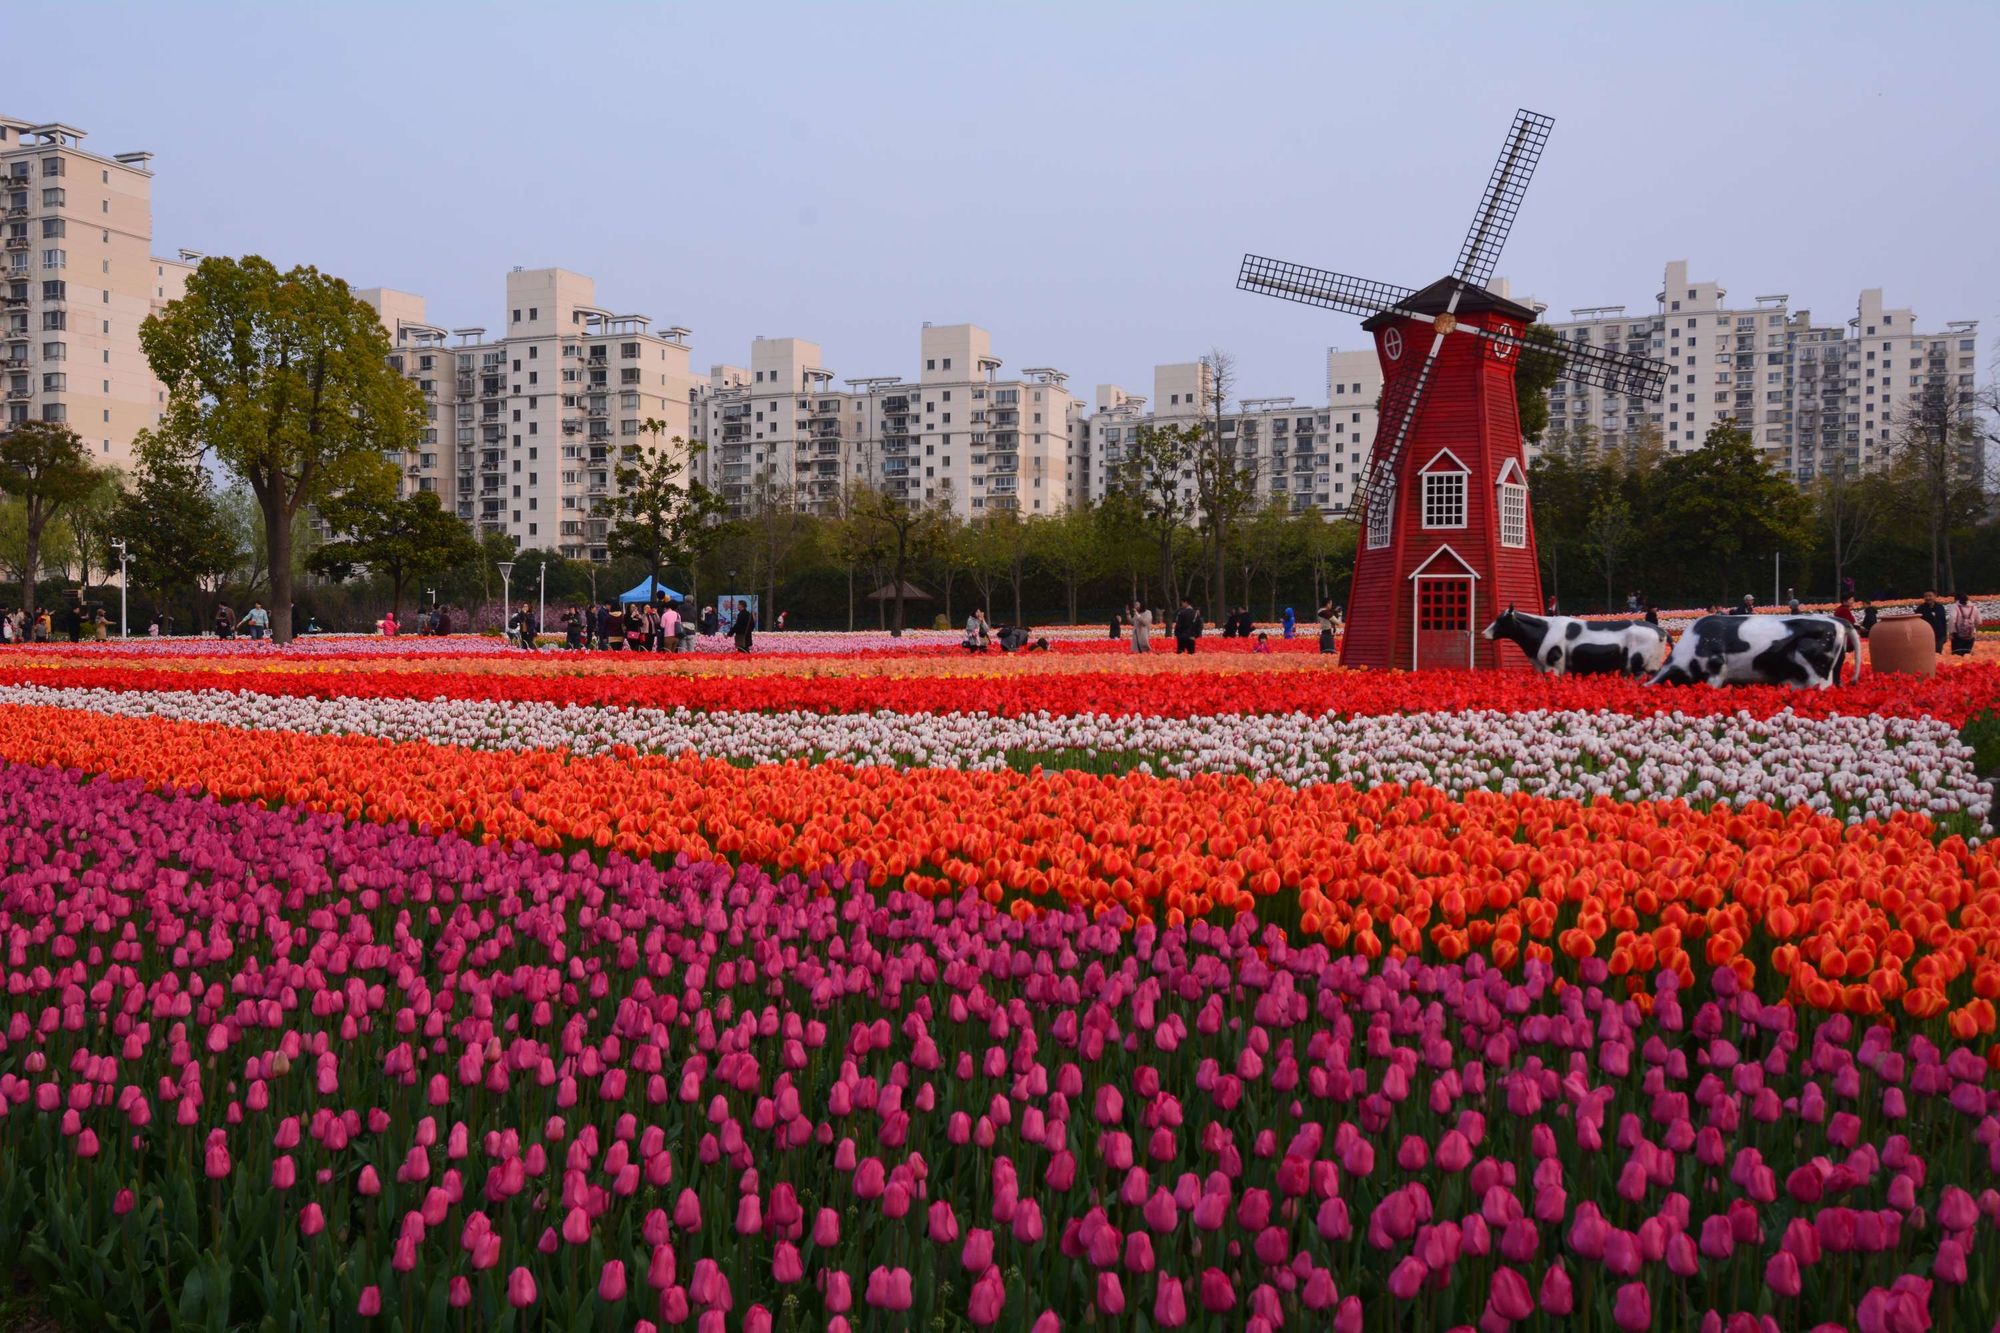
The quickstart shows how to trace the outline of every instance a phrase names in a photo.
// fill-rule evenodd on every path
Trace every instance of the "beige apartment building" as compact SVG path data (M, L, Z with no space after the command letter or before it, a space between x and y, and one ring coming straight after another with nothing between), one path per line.
M618 448L647 441L646 422L663 422L660 443L692 439L688 330L677 325L655 333L650 317L598 307L593 279L558 268L516 269L507 275L501 331L493 337L484 326L447 328L429 323L423 297L380 287L356 292L379 312L392 341L391 364L422 390L426 423L416 449L395 455L407 492L434 491L449 510L481 530L511 533L522 549L548 549L574 559L606 560L609 521L600 508L614 491Z
M1373 437L1380 372L1373 351L1343 352L1333 348L1328 354L1327 405L1301 407L1290 397L1243 398L1222 415L1222 440L1253 481L1258 504L1279 500L1297 513L1315 507L1331 517L1344 513L1351 485ZM1151 411L1147 399L1110 384L1096 386L1094 414L1088 419L1079 471L1091 502L1100 501L1115 484L1130 446L1142 429L1185 425L1208 419L1208 367L1192 362L1156 366ZM1182 470L1181 499L1192 510L1196 500L1192 467Z
M735 515L772 502L824 513L836 510L849 484L869 484L915 503L950 501L956 513L968 520L1002 510L1030 516L1057 513L1079 497L1075 464L1084 423L1083 403L1067 389L1065 373L1045 366L1023 370L1018 378L1004 378L987 330L971 324L926 326L920 336L918 377L884 376L849 378L839 390L817 344L794 338L758 338L752 345L749 368L717 364L694 397L695 430L705 446L697 468Z
M183 250L175 260L152 255L151 153L131 152L105 157L81 147L87 133L72 126L0 117L0 307L0 388L5 388L1 426L34 419L68 424L103 463L128 469L134 435L160 421L166 391L153 376L139 343L139 326L148 314L181 295L198 254Z
M1977 365L1977 321L1953 321L1938 331L1923 331L1912 309L1886 307L1880 288L1862 291L1853 317L1841 324L1816 324L1809 309L1791 310L1786 293L1757 295L1749 305L1731 304L1719 283L1689 279L1686 261L1669 262L1652 312L1634 315L1621 305L1573 309L1569 321L1550 321L1560 337L1660 359L1671 368L1664 400L1654 404L1576 382L1557 383L1550 392L1551 424L1544 446L1574 440L1615 448L1651 426L1668 450L1696 449L1714 425L1728 419L1750 431L1756 444L1801 484L1838 467L1866 470L1882 464L1898 423L1929 386L1945 386L1971 397Z

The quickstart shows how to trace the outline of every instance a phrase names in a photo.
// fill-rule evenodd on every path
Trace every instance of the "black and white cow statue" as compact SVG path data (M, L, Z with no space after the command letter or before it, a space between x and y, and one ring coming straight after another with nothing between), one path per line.
M1663 629L1643 621L1594 624L1574 617L1543 617L1520 613L1510 607L1483 630L1485 639L1510 641L1520 647L1540 673L1560 675L1619 674L1642 677L1659 671L1667 656L1668 642Z
M1652 678L1650 684L1783 684L1801 688L1828 688L1837 682L1842 662L1852 656L1854 679L1858 680L1861 671L1860 638L1854 625L1830 615L1801 614L1797 615L1709 615L1698 618L1678 640L1668 661Z

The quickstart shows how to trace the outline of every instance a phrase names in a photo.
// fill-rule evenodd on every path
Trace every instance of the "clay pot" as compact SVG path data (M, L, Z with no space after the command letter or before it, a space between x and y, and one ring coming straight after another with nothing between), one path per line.
M1928 677L1935 672L1937 661L1934 632L1929 624L1915 615L1879 620L1866 642L1870 668L1877 672Z

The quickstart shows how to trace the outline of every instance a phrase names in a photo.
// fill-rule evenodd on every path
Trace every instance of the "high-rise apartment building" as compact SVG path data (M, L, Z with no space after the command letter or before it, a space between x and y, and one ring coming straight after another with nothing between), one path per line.
M1372 441L1380 376L1374 352L1328 351L1328 405L1301 407L1290 397L1244 398L1223 413L1220 438L1252 482L1257 504L1278 500L1296 512L1317 508L1333 517L1343 513L1364 453ZM1202 424L1211 416L1209 368L1195 362L1156 366L1152 403L1115 385L1097 386L1094 413L1087 421L1081 471L1091 501L1100 501L1113 486L1141 429ZM1193 466L1182 469L1181 498L1191 509L1197 501Z
M181 295L198 254L183 250L175 260L152 256L151 153L133 151L106 158L81 147L87 133L72 126L0 117L0 304L0 387L4 387L3 427L34 419L68 424L104 464L129 467L133 436L158 422L166 404L164 388L153 375L139 343L139 326L148 314Z
M1027 368L1018 378L1002 379L988 331L974 325L926 326L922 330L916 381L890 376L847 379L839 390L817 344L790 338L760 338L753 343L749 369L719 364L696 394L693 412L697 436L704 445L698 472L736 515L765 503L789 504L818 512L833 512L849 484L868 484L915 503L949 502L967 520L1000 510L1030 515L1057 513L1079 496L1075 460L1084 422L1083 405L1066 387L1067 375L1050 368Z
M1713 426L1727 419L1751 432L1754 442L1794 478L1804 483L1837 467L1865 470L1881 465L1902 418L1930 387L1945 387L1970 399L1977 367L1976 321L1949 322L1941 331L1924 332L1910 309L1885 307L1880 288L1862 291L1855 316L1842 325L1814 323L1810 310L1790 310L1786 294L1759 295L1748 305L1729 305L1726 290L1714 282L1690 280L1685 261L1668 263L1654 312L1634 316L1621 306L1574 309L1569 321L1550 321L1559 337L1653 357L1671 367L1665 400L1656 404L1575 382L1559 383L1550 390L1551 428L1543 443L1572 442L1607 448L1628 444L1640 433L1657 430L1660 443L1671 452L1697 448Z
M426 422L417 448L394 459L403 470L405 491L435 491L447 508L479 529L510 533L523 549L552 549L569 558L606 560L608 520L600 508L614 491L619 448L653 441L646 424L659 422L658 444L691 439L688 330L677 326L654 333L649 317L599 308L592 279L558 268L516 269L508 274L501 334L490 338L485 327L445 328L428 323L424 298L380 287L356 292L379 312L392 341L391 364L422 389Z

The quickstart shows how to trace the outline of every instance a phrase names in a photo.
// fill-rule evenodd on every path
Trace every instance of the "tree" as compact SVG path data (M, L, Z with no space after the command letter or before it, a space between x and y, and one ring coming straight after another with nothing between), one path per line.
M1748 432L1726 421L1711 428L1700 449L1667 457L1658 467L1651 509L1655 519L1651 549L1675 552L1685 590L1704 590L1716 601L1727 605L1740 596L1752 565L1781 552L1797 552L1810 544L1810 502L1754 445Z
M775 466L769 466L753 486L747 513L735 526L744 551L748 557L752 586L763 585L762 617L766 626L774 623L777 582L781 567L810 530L810 517L798 506L796 489L778 479Z
M250 485L264 528L273 638L282 643L291 637L295 525L306 508L376 478L391 466L383 455L399 455L417 441L423 421L418 387L388 366L389 340L376 312L353 295L345 282L305 265L283 273L262 257L204 259L188 282L185 295L146 319L139 335L153 372L169 388L168 409L156 434L175 448L212 450L223 465Z
M1194 457L1202 442L1205 426L1194 424L1183 426L1140 426L1114 474L1113 484L1132 501L1134 516L1156 546L1161 590L1167 608L1179 601L1174 560L1176 537L1186 525L1187 515L1181 487L1191 476Z
M116 519L124 494L118 474L109 469L100 469L98 484L67 508L65 519L72 537L71 554L79 584L85 587L91 586L93 570L108 573L115 560L108 543L119 535Z
M1235 384L1235 364L1232 354L1214 347L1202 358L1204 404L1209 412L1205 433L1194 453L1192 466L1195 496L1201 512L1205 538L1209 548L1214 613L1218 618L1227 614L1227 568L1229 532L1256 502L1256 476L1253 466L1238 459L1234 442L1224 439L1224 411Z
M334 497L319 505L322 520L339 535L314 551L307 565L313 572L343 581L361 569L389 580L393 614L400 618L402 594L412 579L424 579L476 558L481 550L468 525L443 507L435 493L423 490L403 498L371 488Z
M1830 547L1834 593L1843 594L1849 567L1869 541L1884 511L1885 490L1881 478L1860 475L1857 468L1849 464L1842 452L1833 453L1829 467L1817 478L1813 490L1815 517Z
M899 637L906 626L905 587L909 565L927 549L931 535L935 531L937 515L924 507L913 505L904 497L865 486L856 491L851 509L857 520L873 527L881 534L890 557L894 608L894 633Z
M1516 364L1516 393L1519 421L1523 437L1529 443L1539 442L1550 424L1549 391L1557 381L1563 378L1563 359L1551 349L1559 341L1556 332L1545 324L1533 323L1525 329L1524 338L1531 345L1522 349Z
M1614 587L1616 574L1621 558L1632 543L1636 534L1630 507L1622 495L1614 489L1606 489L1593 506L1586 531L1591 548L1599 564L1605 580L1605 604L1607 612L1615 612L1617 605Z
M1097 518L1088 504L1070 507L1053 516L1034 523L1031 529L1033 552L1037 564L1057 576L1064 584L1069 624L1076 625L1078 617L1078 588L1104 570L1106 553Z
M612 552L644 560L653 586L657 588L662 570L671 564L685 564L691 569L717 535L717 520L722 510L720 498L698 480L682 479L692 455L704 446L687 444L677 436L663 448L664 422L649 418L641 425L641 434L652 438L650 444L632 443L623 447L615 470L616 494L601 505L600 512L612 517L607 541Z
M1294 521L1291 509L1286 500L1273 496L1240 529L1239 545L1243 580L1243 606L1248 607L1252 601L1254 576L1260 572L1268 575L1269 605L1267 619L1277 619L1278 586L1289 557L1294 551Z
M1930 550L1930 585L1951 592L1956 591L1952 544L1952 530L1975 521L1984 502L1980 469L1981 435L1975 398L1942 383L1927 386L1904 414L1889 442L1890 464L1907 479L1909 508L1927 532Z
M65 424L29 420L0 435L0 492L21 502L24 541L22 565L23 609L31 620L35 614L36 587L43 539L50 523L101 485L106 474L93 464L79 436Z
M132 490L122 495L111 519L118 535L127 542L131 581L152 590L164 616L176 591L186 591L191 612L198 617L204 612L194 601L201 589L216 587L243 559L243 552L221 509L208 471L195 457L166 447L143 432L134 444L137 461Z

